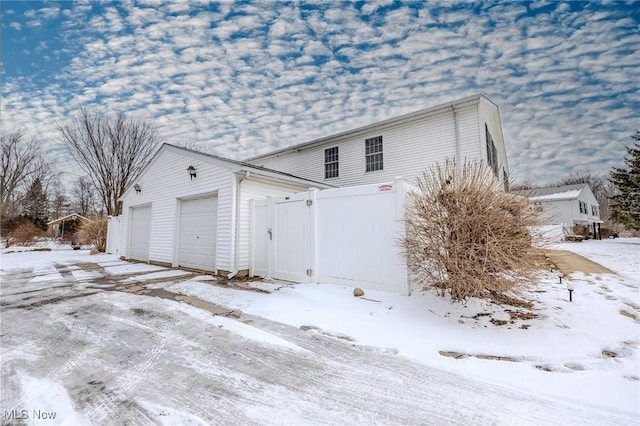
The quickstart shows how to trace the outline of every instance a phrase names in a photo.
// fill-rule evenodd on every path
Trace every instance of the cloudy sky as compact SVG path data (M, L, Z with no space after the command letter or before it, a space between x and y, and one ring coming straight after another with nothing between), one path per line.
M84 106L107 112L139 115L154 121L166 143L199 145L215 154L238 160L478 93L484 94L499 105L510 168L515 180L546 184L579 169L606 174L613 165L620 166L631 136L640 125L640 2L508 2L334 1L318 0L294 2L269 0L229 2L187 1L85 1L2 1L2 134L20 129L37 138L71 180L76 169L55 127Z

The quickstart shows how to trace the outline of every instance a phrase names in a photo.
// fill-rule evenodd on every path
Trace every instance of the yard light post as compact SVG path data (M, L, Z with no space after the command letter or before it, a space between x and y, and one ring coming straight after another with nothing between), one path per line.
M574 286L572 282L568 281L567 282L567 286L569 293L569 301L572 302L572 293L574 289Z
M563 273L562 275L562 273L558 271L557 274L557 275L559 279L559 283L562 284Z

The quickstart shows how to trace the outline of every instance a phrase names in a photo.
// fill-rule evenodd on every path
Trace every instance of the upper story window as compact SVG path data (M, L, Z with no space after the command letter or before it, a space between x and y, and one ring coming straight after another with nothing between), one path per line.
M598 217L599 214L597 206L593 205L591 205L591 208L592 216L597 217Z
M486 142L487 158L487 162L493 171L496 176L498 176L498 155L496 147L493 139L488 129L488 127L485 123Z
M376 137L365 139L365 150L366 168L366 172L370 172L374 171L383 170L383 136L377 136Z
M324 150L324 157L325 161L324 163L325 175L325 179L331 178L335 178L339 176L339 152L338 147L333 147Z
M580 201L579 202L579 209L581 214L588 214L588 205L586 202Z

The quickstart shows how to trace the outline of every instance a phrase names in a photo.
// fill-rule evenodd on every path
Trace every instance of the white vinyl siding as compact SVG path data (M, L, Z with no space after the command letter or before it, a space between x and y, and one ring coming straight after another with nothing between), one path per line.
M136 182L142 190L138 193L129 188L123 197L124 212L120 220L121 229L127 229L131 207L150 205L152 200L148 261L173 265L181 264L180 242L182 209L192 201L216 198L215 229L203 230L204 234L193 234L215 239L215 243L207 246L215 249L215 256L206 255L216 260L214 265L201 261L188 261L186 266L207 270L224 271L245 270L249 268L249 247L250 203L251 198L262 199L268 196L279 196L309 189L312 183L262 170L258 170L230 161L168 145L163 146ZM120 232L119 252L126 258L130 257L128 242L130 232ZM187 169L190 165L196 169L197 176L191 180Z
M402 176L411 184L426 169L448 158L454 158L458 151L462 160L475 158L480 159L484 151L484 122L480 125L479 103L456 108L455 116L453 111L444 111L406 123L396 123L379 130L368 133L356 134L329 140L325 143L308 147L302 147L295 152L285 152L252 160L251 163L285 172L316 181L324 181L324 161L325 149L335 146L339 146L340 158L340 173L338 178L331 179L330 184L337 186L349 186L380 182ZM373 173L366 173L366 164L365 139L383 135L384 169ZM495 117L489 126L490 130L495 124L499 125L499 118ZM456 119L460 145L456 148ZM500 142L495 142L501 159L500 147L503 143L500 135ZM485 113L488 117L493 113L497 114L497 109Z
M165 263L176 266L177 258L177 241L179 233L179 199L218 194L218 211L216 257L216 269L230 270L231 264L232 241L235 211L234 209L235 177L230 169L202 158L186 155L176 149L166 149L158 155L138 181L141 187L139 194L132 190L128 191L123 200L123 213L131 206L149 204L153 200L151 219L151 231L149 249L149 261ZM123 232L121 237L120 252L129 258L127 233ZM186 170L191 164L197 169L197 177L191 180ZM124 214L122 218L121 229L128 229L128 215Z
M488 154L486 150L485 125L491 135L496 149L498 164L498 176L502 176L504 172L509 173L506 150L497 106L482 97L479 105L480 111L478 125L482 140L482 158L486 161Z

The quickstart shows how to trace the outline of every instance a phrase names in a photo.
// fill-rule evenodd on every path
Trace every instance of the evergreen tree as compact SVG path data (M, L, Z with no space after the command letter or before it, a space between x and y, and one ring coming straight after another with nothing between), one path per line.
M627 229L640 230L640 130L637 130L635 135L631 136L635 141L632 146L626 147L629 157L625 159L625 163L629 168L614 168L610 173L610 180L615 186L619 193L612 197L611 216L612 220L624 225Z
M22 204L24 213L36 226L46 230L48 217L48 198L46 193L43 189L42 183L39 178L36 178L31 185L24 196Z

